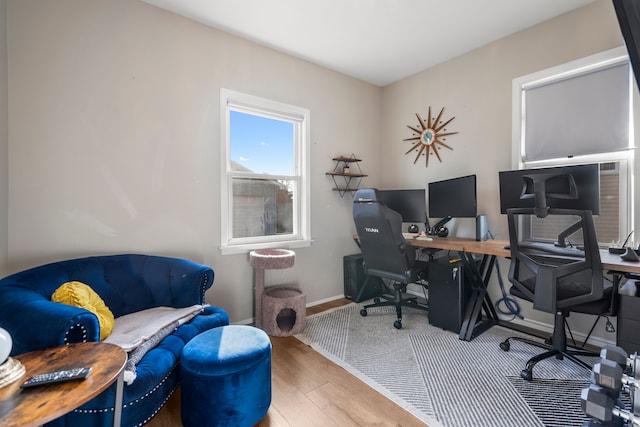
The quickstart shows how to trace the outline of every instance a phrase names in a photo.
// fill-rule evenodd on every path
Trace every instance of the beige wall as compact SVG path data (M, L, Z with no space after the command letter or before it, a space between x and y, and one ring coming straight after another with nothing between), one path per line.
M475 173L478 177L478 212L489 214L489 227L499 237L506 238L506 217L499 215L498 171L511 168L511 113L512 79L619 46L623 44L611 1L601 0L590 5L541 24L424 71L384 88L382 102L382 140L381 153L387 165L381 170L384 185L407 185L424 186L427 182ZM456 117L447 128L460 134L450 136L446 141L454 150L441 149L442 163L432 156L426 168L422 159L413 165L414 154L404 155L411 145L401 140L412 135L407 125L416 125L415 113L420 112L425 118L428 106L437 111L445 107L444 118ZM475 233L475 225L472 220L461 220L459 226L462 233Z
M6 8L6 0L0 0L0 277L5 275L7 270L8 210L8 132L7 128L8 122L8 96L7 88L8 84L7 65Z
M506 38L381 89L229 35L134 0L101 1L95 0L8 0L10 153L9 178L9 270L13 271L57 259L101 253L146 252L186 257L212 265L216 271L215 287L207 295L208 302L225 307L235 322L251 318L252 273L245 255L221 256L217 248L220 236L219 202L219 88L225 87L311 109L312 207L312 230L315 241L310 248L298 249L295 268L267 273L267 283L297 282L305 290L308 302L318 302L342 294L342 255L358 252L352 240L351 197L339 198L325 172L333 168L332 156L355 154L363 159L364 185L385 188L425 187L426 182L474 173L478 176L479 212L488 214L490 229L500 238L506 238L506 219L498 213L497 171L511 168L511 79L623 44L610 1L604 0ZM415 112L426 113L427 106L455 118L448 128L459 133L446 140L455 150L441 150L443 162L431 159L428 169L407 154L408 124L415 125ZM459 235L474 235L473 220L458 220L452 230ZM549 319L532 312L532 319L548 323Z
M220 155L219 92L222 87L311 109L312 247L296 249L296 265L292 269L267 272L267 284L299 283L310 302L340 296L343 289L342 256L358 252L352 238L351 197L339 198L325 172L333 169L332 157L354 153L363 158L362 167L372 176L365 182L375 186L379 161L380 88L242 40L136 0L58 0L54 1L8 0L10 146L9 245L10 271L64 258L106 253L141 252L184 257L212 265L216 274L214 287L207 295L207 301L229 310L233 322L252 318L252 271L246 255L219 255L220 238Z
M386 163L381 170L382 182L389 186L424 186L427 182L475 173L478 178L478 212L488 214L490 229L497 238L508 239L506 215L499 214L498 171L512 169L511 157L512 119L512 79L623 45L623 41L611 1L600 0L590 5L497 41L467 54L424 71L384 88L382 102L382 143L380 152ZM437 110L445 106L444 118L456 117L448 127L460 133L447 139L453 150L441 149L442 164L432 157L427 168L422 160L413 165L414 154L403 154L411 147L401 139L412 136L406 125L416 125L415 112L421 112L425 118L428 105ZM475 224L473 220L462 219L452 226L458 235L475 236ZM530 304L522 303L526 318L552 324L552 317L530 310ZM575 314L570 321L575 324L593 322L593 318L581 319ZM495 299L501 296L497 284L493 283L490 289ZM505 282L508 265L504 259L501 265ZM584 324L578 328L588 331Z

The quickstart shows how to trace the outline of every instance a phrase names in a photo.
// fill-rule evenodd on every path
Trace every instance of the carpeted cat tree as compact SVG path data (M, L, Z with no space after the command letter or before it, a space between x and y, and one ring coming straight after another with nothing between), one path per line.
M261 249L249 252L250 265L254 268L254 318L255 326L262 329L270 335L275 336L288 336L296 334L302 331L306 324L306 297L298 287L290 285L278 285L265 287L265 270L282 269L291 268L295 261L295 252L285 249Z

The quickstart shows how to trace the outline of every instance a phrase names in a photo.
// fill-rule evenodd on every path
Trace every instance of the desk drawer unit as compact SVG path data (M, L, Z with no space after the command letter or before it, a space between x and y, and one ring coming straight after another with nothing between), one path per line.
M631 354L636 352L640 353L640 297L624 295L620 295L620 302L618 311L617 326L617 345L625 349L625 351Z
M462 261L450 262L447 258L430 261L429 270L429 323L434 326L457 333L459 333L464 319L466 306L470 297L471 289L465 277L463 265Z

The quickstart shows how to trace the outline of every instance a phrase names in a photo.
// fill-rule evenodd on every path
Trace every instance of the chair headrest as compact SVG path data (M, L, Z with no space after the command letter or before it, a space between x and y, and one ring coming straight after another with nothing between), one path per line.
M378 190L374 188L363 188L365 189L360 189L355 193L354 198L354 203L364 203L381 202L382 199Z

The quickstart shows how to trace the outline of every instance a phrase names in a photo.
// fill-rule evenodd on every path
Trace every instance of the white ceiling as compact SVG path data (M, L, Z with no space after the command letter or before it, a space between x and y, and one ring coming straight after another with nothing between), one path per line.
M190 18L218 29L377 85L384 86L496 40L590 3L596 0L270 0L142 0L148 3Z

